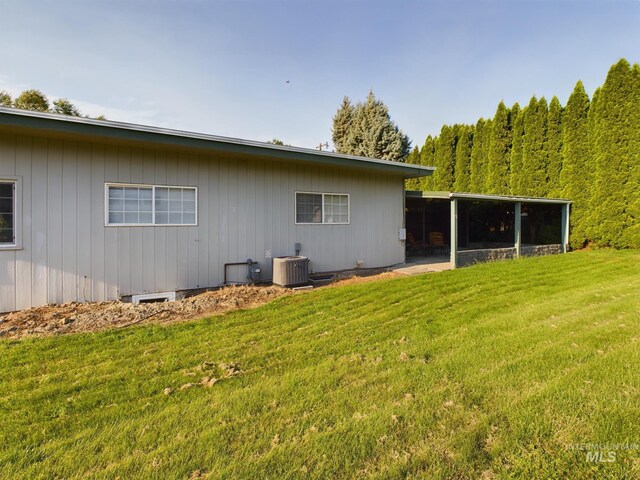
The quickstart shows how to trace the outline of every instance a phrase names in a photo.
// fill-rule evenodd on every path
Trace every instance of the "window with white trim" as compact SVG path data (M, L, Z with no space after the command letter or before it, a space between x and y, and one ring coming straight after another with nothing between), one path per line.
M143 226L156 225L196 225L197 213L197 187L182 187L147 185L106 184L106 225L139 225Z
M349 217L349 194L325 193L301 192L296 192L296 224L348 224L350 220Z
M0 181L0 246L8 246L16 244L16 181Z

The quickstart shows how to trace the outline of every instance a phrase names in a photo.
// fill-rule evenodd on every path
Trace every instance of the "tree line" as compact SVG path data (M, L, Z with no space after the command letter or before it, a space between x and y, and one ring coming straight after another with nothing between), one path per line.
M451 191L490 194L567 198L572 201L570 244L574 249L591 244L602 247L640 248L640 66L622 59L611 67L603 85L589 98L581 81L577 83L565 106L554 96L549 103L545 98L532 97L528 105L521 108L517 103L510 108L500 101L493 119L478 119L475 125L444 125L438 136L428 136L421 148L414 147L405 162L438 167L432 177L407 181L407 188L428 191Z
M26 110L66 115L78 117L84 117L88 118L88 116L82 114L76 106L67 99L61 98L55 100L51 102L47 96L39 90L34 89L30 89L24 91L14 99L7 91L0 91L0 106L5 107L11 107ZM101 115L95 119L105 120L105 117Z

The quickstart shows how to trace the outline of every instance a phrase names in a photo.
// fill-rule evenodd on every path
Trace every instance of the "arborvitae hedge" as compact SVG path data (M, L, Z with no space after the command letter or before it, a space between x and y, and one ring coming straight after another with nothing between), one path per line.
M435 148L436 140L432 136L428 136L420 152L420 164L427 166L434 166L435 164L434 155L435 157ZM434 190L433 175L429 176L420 178L421 184L421 191L430 191Z
M548 160L545 148L546 144L547 124L548 109L546 100L542 97L538 102L533 96L524 114L524 129L523 146L522 169L520 186L521 194L532 196L545 196L548 192L548 187L546 173Z
M455 152L457 140L456 133L458 127L454 126L452 127L444 125L441 131L438 141L435 146L434 166L437 168L433 175L433 186L435 191L447 191L453 189L454 176Z
M420 187L424 190L448 190L518 195L563 197L572 200L570 242L574 249L590 244L620 248L640 248L640 65L631 66L624 58L611 68L603 86L595 91L591 102L581 82L577 84L564 109L555 96L547 106L546 99L533 97L527 106L522 109L516 104L510 111L501 101L492 120L479 119L475 126L444 126L439 137L429 137L420 151L420 164L440 167L434 178L421 180Z
M420 149L416 146L410 153L406 158L405 163L414 164L420 164ZM420 190L420 181L419 177L414 179L410 179L406 181L406 189L411 190Z
M640 84L627 60L622 60L612 67L600 92L594 124L595 132L595 186L592 204L593 212L592 239L598 246L625 247L640 248L640 219L635 212L640 192Z
M562 157L563 161L560 176L560 192L558 196L572 199L571 214L570 244L572 248L583 248L589 240L586 230L587 226L585 221L588 213L593 185L594 171L594 163L591 159L588 130L589 98L580 80L576 85L567 103L562 121L563 133Z
M471 126L461 126L459 133L459 137L456 148L456 161L454 169L454 183L453 190L459 192L470 192L470 174L471 156L474 134L474 128Z
M554 96L549 105L547 124L547 132L545 149L547 153L547 168L546 172L548 193L549 197L558 197L560 194L560 175L562 168L563 161L562 154L562 118L563 110L558 98Z
M509 185L510 157L512 138L509 111L503 102L500 102L492 123L489 139L487 166L487 170L485 178L485 192L492 194L508 194L510 190Z
M469 189L471 193L480 193L484 191L485 180L484 173L484 168L483 143L485 143L486 129L486 123L484 119L479 119L475 127L475 130L471 152L470 173Z
M520 110L517 103L512 110L513 125L512 138L512 148L510 154L510 191L512 195L517 195L521 193L521 180L523 164L522 163L524 128L524 111L527 109Z

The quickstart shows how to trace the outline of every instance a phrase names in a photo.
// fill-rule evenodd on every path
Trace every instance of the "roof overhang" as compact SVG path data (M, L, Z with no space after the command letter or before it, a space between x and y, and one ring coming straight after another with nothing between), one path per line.
M101 140L120 143L135 144L152 147L172 147L203 150L238 157L319 165L366 170L400 176L404 178L413 178L431 175L435 168L431 167L335 153L302 148L276 145L261 142L134 124L21 110L12 108L0 107L0 131L11 131L28 134L53 135L78 140L97 141Z
M405 191L406 198L443 199L441 200L452 199L459 199L475 201L488 201L532 203L567 204L571 204L571 200L563 199L536 197L493 195L462 193L444 191L421 192L423 191Z

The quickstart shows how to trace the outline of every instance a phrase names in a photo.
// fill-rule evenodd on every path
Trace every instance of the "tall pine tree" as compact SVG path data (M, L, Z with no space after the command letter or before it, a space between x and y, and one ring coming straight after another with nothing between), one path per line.
M547 166L547 172L548 194L551 197L559 197L561 192L560 183L560 175L563 163L562 152L562 145L563 141L562 134L562 123L563 109L558 99L555 95L549 104L547 133L545 149L548 157Z
M597 114L594 120L595 134L595 160L596 164L594 196L593 201L594 220L592 232L593 239L598 246L609 246L619 248L640 248L640 231L638 225L638 218L634 218L634 208L640 183L640 99L640 84L637 80L637 76L627 61L622 59L610 69L597 101Z
M593 184L593 166L589 143L588 118L590 103L588 96L581 81L578 81L566 105L563 117L563 143L562 148L563 164L560 176L561 197L572 200L571 213L570 245L574 249L583 248L588 241L586 220L588 216Z
M489 138L489 143L487 161L487 174L485 178L485 185L484 192L490 194L508 194L510 190L509 185L510 157L512 138L510 120L510 113L502 100L498 106L495 116L492 123Z
M530 196L536 196L541 197L545 196L548 192L546 173L547 167L547 155L545 148L547 129L548 106L544 96L538 102L534 96L531 100L524 114L524 130L523 145L522 168L520 182L520 194Z
M457 192L470 192L470 175L471 153L473 143L474 131L473 126L462 126L460 129L458 142L456 148L456 161L454 171L454 184L453 189Z

